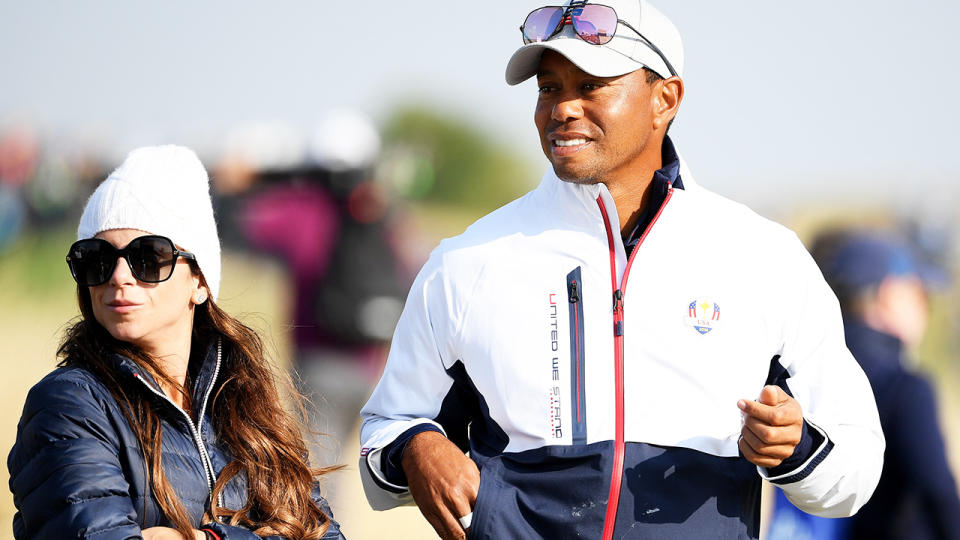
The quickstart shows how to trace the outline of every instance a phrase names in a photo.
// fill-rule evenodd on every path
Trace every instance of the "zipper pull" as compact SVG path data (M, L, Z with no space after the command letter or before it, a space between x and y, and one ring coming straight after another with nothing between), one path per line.
M624 335L624 330L622 316L623 307L622 292L620 289L614 290L614 335L619 337Z
M568 298L570 303L576 303L579 301L579 297L578 284L576 280L572 280L569 286L568 293Z

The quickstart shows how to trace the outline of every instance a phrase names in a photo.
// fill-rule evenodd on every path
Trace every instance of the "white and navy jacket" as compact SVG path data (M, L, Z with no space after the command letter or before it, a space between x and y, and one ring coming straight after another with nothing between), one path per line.
M799 508L821 516L849 516L868 500L880 476L884 444L871 387L845 346L838 303L812 260L794 233L694 184L687 169L679 165L682 181L665 185L663 202L628 259L618 228L617 210L606 186L567 184L549 171L536 190L477 221L460 236L442 241L418 275L395 333L385 373L363 411L361 472L368 500L376 510L411 502L399 462L406 440L425 428L441 431L471 455L482 472L470 538L648 538L758 538L761 477L779 485ZM742 419L737 400L755 397L767 383L781 384L799 401L805 415L804 440L793 457L775 469L756 468L737 452Z

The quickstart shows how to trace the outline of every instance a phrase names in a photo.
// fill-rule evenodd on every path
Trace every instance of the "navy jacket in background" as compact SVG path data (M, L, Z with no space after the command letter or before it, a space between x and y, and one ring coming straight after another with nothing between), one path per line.
M847 345L862 367L872 385L886 442L883 470L878 486L871 499L853 518L852 538L873 540L890 539L960 539L960 504L956 485L947 461L944 443L938 423L936 401L932 387L927 380L904 369L902 362L902 344L897 338L873 330L857 322L846 321L845 328Z
M171 526L153 498L139 443L120 406L101 381L82 367L58 368L34 386L28 394L18 428L16 442L9 456L10 485L17 511L13 521L14 536L19 539L99 538L104 539L141 538L141 529L156 526ZM195 528L208 527L217 532L223 540L251 540L259 538L247 529L216 523L201 523L210 497L207 470L186 415L159 394L157 383L131 360L117 355L112 358L121 384L127 385L131 398L150 400L162 422L162 461L165 474L192 519ZM218 363L217 346L212 346L194 377L193 418L200 418L198 432L217 475L231 460L224 445L217 440L207 401L217 383ZM242 508L248 495L244 476L234 475L222 492L222 506L233 509ZM332 522L324 540L342 539L337 522ZM328 516L333 516L315 485L313 498Z

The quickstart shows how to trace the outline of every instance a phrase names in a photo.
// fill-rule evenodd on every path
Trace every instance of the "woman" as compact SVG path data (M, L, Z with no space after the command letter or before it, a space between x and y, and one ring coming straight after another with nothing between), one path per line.
M220 281L220 251L205 170L193 152L180 146L138 148L99 186L86 205L75 242L66 258L77 284L81 319L68 329L58 352L61 366L36 385L28 395L8 463L15 503L14 531L17 538L60 538L75 537L168 539L343 538L314 479L327 470L309 469L306 448L295 418L285 411L257 333L222 311L215 303Z

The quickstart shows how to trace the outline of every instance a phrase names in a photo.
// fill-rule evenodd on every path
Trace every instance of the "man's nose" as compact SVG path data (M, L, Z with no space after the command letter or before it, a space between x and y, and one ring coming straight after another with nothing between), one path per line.
M580 97L570 96L560 96L557 100L552 109L551 118L557 122L563 123L581 118L583 115L582 103Z

